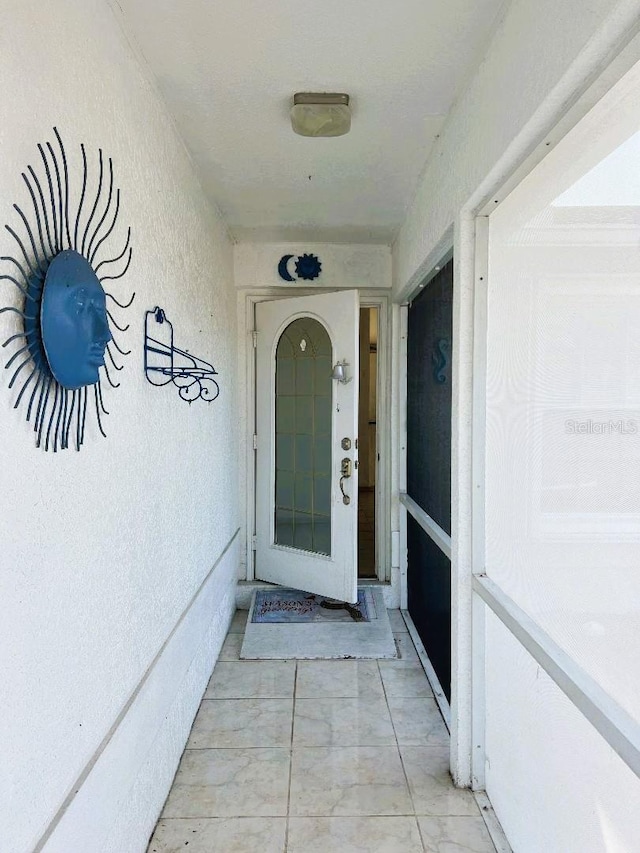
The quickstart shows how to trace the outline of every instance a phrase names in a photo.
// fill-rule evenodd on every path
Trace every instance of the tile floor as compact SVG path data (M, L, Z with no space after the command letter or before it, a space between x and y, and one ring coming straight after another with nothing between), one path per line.
M390 611L391 623L403 657L397 661L239 661L239 654L247 613L238 610L202 702L165 807L148 848L148 853L214 853L400 853L493 853L494 849L471 792L453 788L448 773L448 735L399 611Z

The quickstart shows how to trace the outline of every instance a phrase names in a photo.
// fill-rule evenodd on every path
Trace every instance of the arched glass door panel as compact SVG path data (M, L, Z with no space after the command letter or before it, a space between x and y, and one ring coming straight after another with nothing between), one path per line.
M275 431L276 435L274 544L319 554L331 555L331 482L332 346L328 333L320 322L305 316L290 323L280 336L276 351Z

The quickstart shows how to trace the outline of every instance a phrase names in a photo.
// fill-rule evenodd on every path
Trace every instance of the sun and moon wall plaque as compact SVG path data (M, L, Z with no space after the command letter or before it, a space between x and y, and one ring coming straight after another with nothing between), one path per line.
M85 146L81 143L82 173L76 182L72 179L63 142L56 128L52 128L56 142L36 145L40 156L35 169L30 164L21 175L29 197L25 212L17 203L13 205L18 221L4 227L14 240L13 254L1 256L0 281L12 284L21 304L2 307L0 312L17 315L17 327L1 346L14 348L4 367L13 370L8 386L20 388L13 408L25 407L26 421L33 424L37 446L54 452L74 446L78 451L84 443L87 414L93 412L100 433L106 437L102 421L108 413L103 402L102 380L114 388L120 387L115 378L122 368L121 359L131 353L118 342L117 334L126 332L129 326L121 324L111 312L130 308L135 296L115 296L110 290L119 286L132 261L131 231L128 227L124 245L113 238L120 211L120 189L114 186L113 162L98 148L96 180L95 157L88 158Z
M317 279L320 275L322 268L321 262L317 256L313 254L304 254L297 256L290 254L285 254L280 260L278 266L278 272L281 279L288 282L295 282L296 280L311 281ZM294 258L293 271L291 262Z

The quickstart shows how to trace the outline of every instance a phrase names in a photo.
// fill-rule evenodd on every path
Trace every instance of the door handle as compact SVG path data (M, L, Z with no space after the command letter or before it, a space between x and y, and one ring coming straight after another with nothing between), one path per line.
M350 478L352 475L352 462L350 458L346 457L341 460L341 475L339 483L340 490L342 494L343 503L346 505L350 504L351 500L350 496L345 493L343 485L345 480Z

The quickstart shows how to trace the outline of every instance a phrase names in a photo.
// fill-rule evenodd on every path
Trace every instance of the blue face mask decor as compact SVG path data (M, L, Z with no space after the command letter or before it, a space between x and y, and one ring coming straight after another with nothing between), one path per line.
M106 307L106 296L98 278L85 258L72 250L66 250L57 255L50 264L46 274L42 298L40 322L43 345L51 373L62 388L74 390L99 382L99 368L105 365L105 349L111 338Z
M18 317L18 329L4 341L3 348L14 342L17 348L4 366L14 369L8 386L18 388L14 409L26 404L26 420L33 423L37 446L56 451L74 445L79 450L84 441L88 410L94 410L96 427L104 437L103 418L107 413L103 400L102 377L114 388L120 386L111 376L123 369L119 359L129 354L116 339L113 331L126 332L129 327L119 325L107 307L125 309L131 306L135 293L124 303L104 288L104 282L122 280L131 263L130 228L122 251L111 257L108 246L116 229L120 203L120 189L114 189L113 163L109 158L107 170L100 149L98 182L91 190L85 145L81 145L82 181L74 195L65 151L58 132L54 127L59 152L49 143L37 145L45 172L39 175L31 166L22 175L31 199L31 222L18 205L13 205L21 220L21 229L4 226L16 243L17 257L3 256L0 260L13 266L0 279L12 283L23 296L22 308L11 305L0 309Z

